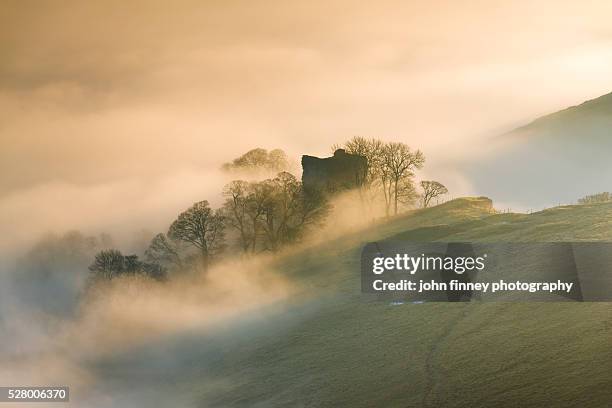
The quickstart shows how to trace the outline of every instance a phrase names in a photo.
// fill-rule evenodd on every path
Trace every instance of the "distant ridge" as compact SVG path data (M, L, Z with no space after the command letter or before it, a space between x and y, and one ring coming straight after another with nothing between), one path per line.
M550 121L562 120L573 116L590 115L612 115L612 92L596 98L588 100L578 105L571 106L556 112L542 116L525 125L518 128L508 133L520 131L528 130Z
M496 145L491 146L491 153L475 162L467 165L467 173L477 193L490 196L496 201L520 208L540 208L561 203L573 203L582 196L602 191L609 191L612 187L612 92L599 97L538 118L526 125L511 131L495 139Z

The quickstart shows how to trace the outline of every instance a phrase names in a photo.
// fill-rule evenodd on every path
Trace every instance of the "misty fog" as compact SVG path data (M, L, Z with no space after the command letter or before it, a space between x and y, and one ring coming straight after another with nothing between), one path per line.
M0 18L0 32L5 39L0 50L0 173L0 224L11 233L1 235L0 248L26 247L44 233L82 229L94 233L103 229L117 234L163 224L165 217L201 197L215 203L214 192L219 191L218 167L238 153L254 147L282 148L298 162L301 154L326 155L331 145L356 135L401 141L423 150L428 158L427 175L445 178L455 195L480 194L454 165L452 160L475 156L486 138L525 123L538 116L606 92L610 53L609 2L597 0L587 8L570 2L518 2L472 5L468 2L445 2L435 5L425 2L396 3L392 1L356 7L342 1L293 6L276 1L247 5L181 1L169 8L160 3L136 2L130 8L119 2L100 4L39 2L34 9L20 2L5 3Z
M320 300L309 299L304 290L276 269L276 261L300 249L368 227L383 212L382 208L363 209L351 193L337 197L328 224L300 245L277 255L229 256L205 274L183 274L164 283L128 277L91 289L88 268L96 251L113 247L141 255L154 233L165 232L176 215L197 201L208 200L215 209L222 204L222 187L237 176L220 170L223 164L252 148L284 149L295 166L293 173L299 178L301 155L329 156L331 146L357 135L401 142L424 152L427 162L416 178L442 180L452 195L497 195L518 210L529 206L506 191L519 188L511 182L495 185L490 172L474 175L470 163L496 160L495 154L508 146L491 140L539 116L608 92L612 55L609 1L594 1L588 8L574 2L406 2L386 1L360 4L345 1L293 3L272 0L248 3L180 0L169 5L163 2L2 2L0 20L0 384L70 384L73 399L82 407L196 406L193 400L164 397L167 380L196 372L208 380L202 394L211 395L227 386L214 369L238 336L270 336L300 321ZM191 366L190 356L199 354L212 368ZM508 175L515 161L512 157L503 162ZM562 180L547 190L564 189Z

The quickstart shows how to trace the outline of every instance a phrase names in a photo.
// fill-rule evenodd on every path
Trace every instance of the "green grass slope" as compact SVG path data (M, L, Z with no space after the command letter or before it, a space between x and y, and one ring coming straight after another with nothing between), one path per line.
M306 249L274 266L277 270L299 282L309 300L257 318L239 329L230 327L209 336L196 335L162 347L165 358L184 359L173 370L165 366L157 379L161 387L179 389L203 407L247 407L289 406L336 407L603 407L612 405L612 305L601 303L433 303L392 306L386 303L366 301L359 293L359 250L368 241L400 238L418 241L541 241L612 240L612 204L556 208L529 215L492 213L490 200L483 198L465 198L404 215L347 237ZM130 368L155 359L145 353L130 360Z

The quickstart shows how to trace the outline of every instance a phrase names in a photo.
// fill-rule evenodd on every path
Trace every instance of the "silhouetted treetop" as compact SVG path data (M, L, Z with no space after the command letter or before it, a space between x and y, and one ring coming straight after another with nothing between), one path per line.
M224 218L220 211L215 211L210 208L208 201L204 200L194 204L188 209L182 212L170 227L167 234L169 238L173 240L186 242L199 250L203 267L207 269L210 259L224 248Z
M119 250L113 249L99 251L95 256L94 261L88 268L92 274L94 279L109 280L120 276L129 275L141 275L148 276L155 279L164 279L166 275L165 269L158 264L154 263L148 263L140 261L137 255L123 255Z
M422 201L422 205L424 208L428 207L432 199L436 198L440 196L448 193L448 189L442 184L436 181L430 181L424 180L419 183L424 193L421 195Z
M228 163L226 163L221 167L225 171L267 171L277 173L275 172L286 171L291 167L286 153L280 149L276 149L269 151L262 148L256 148L247 152L241 156Z

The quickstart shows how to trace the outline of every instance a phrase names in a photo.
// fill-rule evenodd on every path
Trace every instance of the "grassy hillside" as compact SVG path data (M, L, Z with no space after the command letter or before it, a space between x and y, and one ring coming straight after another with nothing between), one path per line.
M435 240L516 241L612 240L612 204L556 208L532 214L492 214L489 200L482 198L465 198L399 217L356 234L310 248L275 265L275 269L300 283L306 300L289 304L282 310L260 311L245 323L224 329L213 335L195 334L152 346L100 366L100 371L120 382L123 369L134 376L147 375L146 384L173 393L180 389L187 400L203 407L251 406L452 407L496 406L505 407L589 407L608 406L612 399L612 305L592 303L481 303L463 304L433 303L392 306L386 303L365 301L359 291L359 250L366 241L398 238L425 241ZM172 364L152 364L161 355Z
M586 101L576 106L572 106L562 110L539 118L527 125L516 130L517 131L524 131L555 127L562 123L564 125L571 124L579 126L583 126L587 125L593 121L604 120L609 117L612 112L612 93L608 93L597 98Z
M491 139L482 147L488 150L481 156L465 164L465 170L475 189L491 197L496 201L523 208L540 208L561 203L573 203L579 198L585 195L607 190L612 183L609 154L612 148L612 93L600 97L536 119L527 125Z

